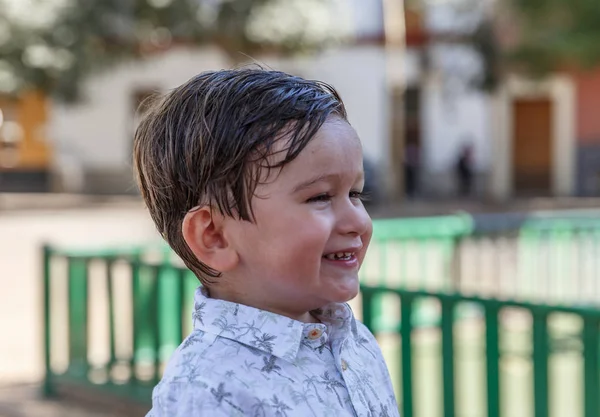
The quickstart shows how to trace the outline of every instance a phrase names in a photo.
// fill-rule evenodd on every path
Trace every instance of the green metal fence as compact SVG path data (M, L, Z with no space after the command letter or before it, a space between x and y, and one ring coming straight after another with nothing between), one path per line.
M600 304L600 286L596 278L600 272L600 212L596 211L476 216L462 215L423 219L393 219L375 222L373 241L361 272L362 283L415 290L458 292L481 296L581 304Z
M546 270L576 271L570 277L575 287L597 276L599 258L593 259L600 237L598 222L591 216L572 219L523 219L486 230L473 217L460 215L431 219L410 219L375 221L372 247L361 272L362 296L352 304L359 316L362 310L365 323L378 335L394 378L404 416L548 416L563 410L568 416L600 416L598 401L598 327L600 311L593 308L551 306L541 301L550 294L539 283L545 280L539 266L542 260L552 266ZM45 393L49 395L62 387L81 386L148 405L151 391L173 350L190 330L193 295L198 280L173 257L170 251L160 247L101 251L63 251L44 247L44 301L46 377ZM537 271L530 280L522 273L506 284L506 272L497 272L509 263L498 246L509 245L516 271ZM493 266L489 271L467 267L485 252ZM593 297L583 297L578 293L559 301L600 306ZM524 287L540 292L530 298ZM508 288L488 286L494 280ZM568 391L574 399L560 400ZM590 263L582 268L578 256ZM515 368L521 377L510 374ZM566 388L559 383L568 381Z
M377 295L390 295L398 299L397 315L401 320L400 338L395 351L401 358L389 361L393 366L391 370L400 389L399 402L404 417L433 415L454 416L478 416L498 417L502 415L517 415L543 417L562 414L552 408L558 404L552 397L560 394L561 390L571 391L571 400L566 408L566 415L591 417L600 415L600 396L599 341L600 309L554 306L513 301L503 301L456 295L364 286L362 290L363 321L377 335L381 334L375 323L373 312ZM457 364L462 358L456 353L459 346L463 349L466 342L460 338L462 320L457 320L457 310L467 303L480 305L486 314L474 324L481 324L482 342L477 353L470 352L466 357L472 361L474 356L480 355L480 374L470 372L475 385L485 387L484 392L476 392L484 401L478 405L457 407ZM419 413L415 406L415 379L420 375L415 370L415 354L423 347L421 330L416 327L413 320L416 302L423 298L434 299L440 306L440 324L428 329L429 335L435 337L439 343L439 377L429 378L433 383L426 386L426 395L421 401ZM506 400L506 384L502 387L502 377L510 377L501 368L504 360L516 355L531 366L531 385L521 384L524 391L531 390L531 398L522 399L516 404ZM527 327L524 333L530 347L518 352L519 344L507 335L508 315L516 310L521 314L520 324ZM554 362L567 354L572 369L557 369ZM426 410L427 404L435 404L439 393L441 400L436 410ZM581 373L580 380L563 376ZM562 324L556 327L557 319L562 319ZM510 412L503 410L508 404L511 408ZM436 370L429 368L430 374L436 374Z
M67 252L43 247L44 291L44 324L46 372L44 391L46 395L53 395L58 387L85 387L106 392L125 399L145 403L149 401L151 389L159 380L166 361L191 328L191 313L193 309L193 293L199 283L192 272L171 262L169 253L160 248L137 248L125 250L100 252L72 251Z

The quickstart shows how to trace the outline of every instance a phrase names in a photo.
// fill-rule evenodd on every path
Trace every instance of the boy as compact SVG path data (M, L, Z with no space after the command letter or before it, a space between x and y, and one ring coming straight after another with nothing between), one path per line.
M326 84L263 69L240 69L203 73L168 94L148 111L136 132L134 147L135 167L142 195L160 233L202 283L195 295L194 330L174 353L161 381L154 390L151 417L243 416L398 416L398 412L389 375L376 341L366 328L356 320L346 302L358 295L358 271L371 237L372 225L360 199L364 181L361 143L347 120L345 108L336 91Z

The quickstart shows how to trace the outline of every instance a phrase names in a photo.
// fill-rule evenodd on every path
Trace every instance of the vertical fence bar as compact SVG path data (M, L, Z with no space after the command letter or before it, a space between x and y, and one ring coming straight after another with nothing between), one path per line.
M517 260L516 264L517 272L516 282L509 295L512 298L517 298L530 297L531 294L530 289L531 282L533 275L531 272L531 263L528 254L530 243L530 233L526 230L521 229L518 233L515 244L517 245Z
M163 263L159 270L159 278L157 283L159 316L158 317L158 324L160 331L160 349L158 353L163 361L174 351L181 342L182 332L179 324L182 320L181 295L181 274L179 269L170 263Z
M455 417L455 400L454 357L453 331L454 311L454 302L448 299L442 297L441 301L442 313L441 323L442 331L442 362L443 384L443 393L444 417Z
M52 378L51 353L51 303L50 274L50 265L52 252L49 246L44 245L42 249L43 297L44 332L44 351L45 373L43 388L43 394L46 396L50 396L54 394Z
M133 313L132 322L132 352L130 360L130 367L131 383L135 385L138 381L137 374L137 356L139 348L140 330L140 318L143 313L140 309L139 303L137 300L137 296L140 292L140 259L139 255L135 255L130 263L131 267L132 293L132 315Z
M556 233L554 229L549 230L544 230L541 236L545 245L545 254L546 258L543 263L545 269L542 273L546 275L541 274L538 276L545 278L543 282L545 285L545 292L542 299L538 299L538 301L544 301L548 302L550 300L554 301L553 294L553 285L555 284L556 270L555 260L553 257L556 246Z
M68 295L69 311L69 343L70 355L69 371L74 377L87 379L87 374L89 366L87 356L88 351L87 347L88 329L88 260L84 258L71 257L67 257L68 265L69 297Z
M362 293L362 321L365 326L369 329L371 333L375 334L377 329L374 328L373 317L373 290L363 288Z
M569 278L578 280L580 285L579 275L575 274L572 263L572 249L576 238L573 232L573 226L566 227L564 226L556 233L556 242L557 250L555 256L555 267L553 268L555 275L556 296L551 301L556 302L563 303L568 300L569 294L567 290L568 286L565 283L565 277L572 276ZM576 282L572 282L568 285L578 285L577 281Z
M487 304L485 307L486 333L486 354L487 386L487 397L488 417L500 417L500 391L499 368L500 353L499 350L499 327L498 318L499 309L496 304Z
M595 317L584 317L583 337L584 377L584 417L596 417L600 415L600 401L599 396L600 392L599 369L599 351L600 345L598 332L600 320Z
M417 288L424 291L427 290L427 264L432 261L427 258L427 242L426 238L418 238L417 242L418 252L418 266L419 264L418 280L419 280Z
M450 288L452 292L456 293L460 291L462 286L462 243L465 238L461 236L459 237L455 237L450 240L451 244L449 258L450 256L450 273L449 271L450 279Z
M592 238L592 257L593 261L592 266L592 277L595 278L599 276L600 272L600 251L598 251L600 239L600 227L593 232ZM594 286L594 301L596 302L600 301L600 280L596 279L591 279Z
M154 277L150 298L151 306L151 310L150 314L151 318L151 331L153 334L154 368L154 380L157 384L161 376L161 365L162 361L161 348L161 325L160 321L161 315L164 313L159 302L159 288L164 280L164 273L166 269L166 266L162 265L160 266L154 266L152 269Z
M113 272L114 258L108 258L105 260L106 264L106 285L108 297L109 333L109 348L110 358L108 368L109 374L116 362L115 333L116 329L115 318L114 290L113 285Z
M533 317L533 354L534 388L534 417L548 417L549 413L548 382L548 370L549 346L547 322L548 316L546 312L536 311L532 311Z
M380 286L389 287L388 276L389 269L388 264L388 244L382 244L378 242L379 258L380 265L378 269L380 275L376 283ZM383 300L384 298L382 293L374 293L372 302L374 311L373 312L375 321L378 328L383 328L387 322L383 309Z
M159 314L157 310L158 274L158 266L152 264L141 262L132 262L132 275L134 279L132 299L135 325L134 342L135 348L133 361L134 369L137 374L137 379L145 383L153 381L156 362L158 353L156 347L160 342L158 326Z
M184 282L184 287L185 300L183 305L186 310L185 312L188 319L193 316L192 315L193 307L195 303L193 302L195 295L196 290L199 288L199 284L198 279L194 273L190 270L186 270ZM192 320L188 320L186 332L193 331L193 318Z
M184 335L184 320L183 318L185 313L186 299L185 283L186 277L186 269L180 268L177 273L178 293L178 299L176 303L177 317L176 325L177 327L177 338L179 342L183 341Z
M412 370L412 311L414 299L411 295L401 295L401 325L402 373L402 413L403 417L413 417L413 413Z

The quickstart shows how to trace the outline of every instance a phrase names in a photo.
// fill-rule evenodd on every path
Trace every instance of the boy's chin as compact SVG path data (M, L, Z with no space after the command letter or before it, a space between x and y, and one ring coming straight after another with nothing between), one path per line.
M358 294L360 289L358 283L356 286L351 288L347 288L338 292L333 298L335 298L331 301L338 303L344 303L350 301L355 298Z

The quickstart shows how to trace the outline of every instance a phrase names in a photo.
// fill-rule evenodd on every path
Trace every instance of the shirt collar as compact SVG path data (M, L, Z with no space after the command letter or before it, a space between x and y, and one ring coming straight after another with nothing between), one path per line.
M281 359L291 361L295 359L301 344L306 343L317 347L327 342L328 339L346 337L355 327L354 318L350 307L346 304L333 303L313 312L314 316L322 322L317 324L305 323L280 315L241 304L210 298L205 288L199 287L196 291L193 319L195 329L239 342L245 345L273 355Z

